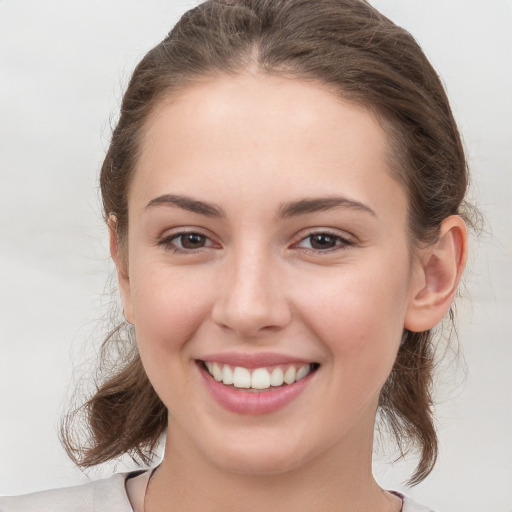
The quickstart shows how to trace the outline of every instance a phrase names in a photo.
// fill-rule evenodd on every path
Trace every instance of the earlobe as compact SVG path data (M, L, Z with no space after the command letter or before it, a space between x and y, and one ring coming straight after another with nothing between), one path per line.
M467 259L467 229L464 221L458 214L445 218L441 225L438 241L421 250L419 260L421 279L417 280L420 284L414 292L406 316L404 327L410 331L419 332L430 329L440 323L452 304Z
M109 234L110 252L113 260L116 266L120 293L123 304L123 311L126 321L133 325L133 311L131 301L131 295L127 259L119 245L119 239L117 231L116 220L115 216L111 215L108 222Z

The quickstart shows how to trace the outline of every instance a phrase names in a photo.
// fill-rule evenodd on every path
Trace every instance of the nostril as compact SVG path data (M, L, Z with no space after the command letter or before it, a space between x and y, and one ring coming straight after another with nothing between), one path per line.
M290 306L282 295L280 291L274 289L274 285L268 283L273 281L266 276L263 284L257 283L258 275L248 275L246 270L243 279L235 279L233 285L224 291L220 291L212 310L211 317L214 322L226 332L232 331L246 338L258 338L265 334L274 333L284 328L291 321L292 317Z

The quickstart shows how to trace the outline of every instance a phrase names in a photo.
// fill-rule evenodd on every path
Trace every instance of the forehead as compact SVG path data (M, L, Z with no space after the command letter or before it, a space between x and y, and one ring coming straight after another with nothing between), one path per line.
M370 110L344 100L317 82L257 74L222 76L196 84L160 102L149 119L141 143L141 150L131 193L133 197L149 200L160 193L189 193L191 187L208 196L228 190L237 195L268 202L270 188L286 196L285 200L294 200L293 196L317 194L324 195L343 193L365 199L372 186L393 195L401 194L401 188L391 177L389 166L391 160L388 140L382 126Z

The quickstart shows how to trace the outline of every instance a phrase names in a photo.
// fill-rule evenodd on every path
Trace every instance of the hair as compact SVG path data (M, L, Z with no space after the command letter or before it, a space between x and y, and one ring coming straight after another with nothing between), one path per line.
M466 217L467 206L464 200L468 182L467 166L459 133L440 79L413 37L363 0L209 0L185 13L165 39L146 54L134 71L123 99L119 119L101 170L100 182L105 221L115 218L115 228L121 253L127 257L128 191L136 168L143 133L152 113L162 100L200 81L252 71L313 81L327 86L344 99L369 109L377 115L388 135L393 163L392 175L404 186L408 196L410 238L416 246L435 242L441 221L454 213ZM104 362L113 350L121 351L116 363L98 379L95 392L84 405L65 418L62 430L63 441L69 455L82 467L89 467L129 453L134 460L147 463L167 426L167 410L148 380L133 340L119 341L124 328L121 324L109 334L102 347L101 357ZM379 414L395 438L402 454L414 449L420 453L419 462L409 482L413 485L423 480L431 471L437 458L438 444L433 418L432 384L435 365L433 332L406 332L391 373L380 394ZM79 419L84 423L86 440L80 441L76 424Z

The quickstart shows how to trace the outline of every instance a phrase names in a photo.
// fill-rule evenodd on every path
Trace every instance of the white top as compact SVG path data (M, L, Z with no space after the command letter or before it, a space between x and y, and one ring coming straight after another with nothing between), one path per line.
M27 495L11 497L0 497L0 512L134 512L138 507L137 502L140 498L140 489L145 489L151 472L147 471L137 477L133 478L137 473L116 474L109 478L92 482L82 485L33 493ZM407 497L403 497L403 507L402 512L435 512L429 508L416 503ZM127 481L129 481L130 491L127 491Z

